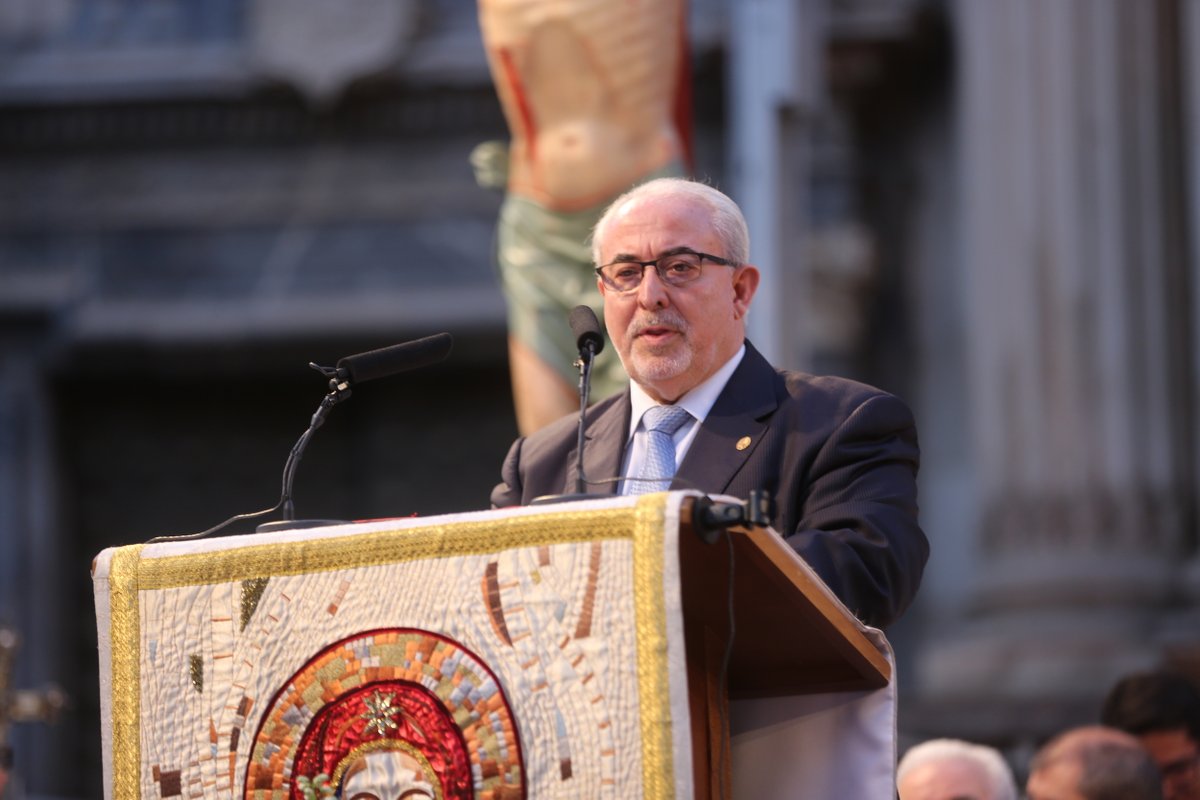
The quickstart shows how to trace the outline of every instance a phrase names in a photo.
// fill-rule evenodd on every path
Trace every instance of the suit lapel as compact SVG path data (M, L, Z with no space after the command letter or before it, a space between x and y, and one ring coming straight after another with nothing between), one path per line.
M775 390L778 376L773 367L747 342L746 354L714 404L687 453L672 484L673 489L697 488L708 493L720 493L726 490L737 473L745 464L760 443L769 424L770 416L778 406Z

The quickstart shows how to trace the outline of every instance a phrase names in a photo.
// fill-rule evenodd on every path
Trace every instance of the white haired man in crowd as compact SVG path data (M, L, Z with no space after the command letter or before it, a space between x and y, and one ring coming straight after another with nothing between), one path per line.
M1000 753L993 748L956 739L936 739L921 743L909 749L899 763L897 773L898 792L900 800L1016 800L1018 795L1014 778L1010 768Z

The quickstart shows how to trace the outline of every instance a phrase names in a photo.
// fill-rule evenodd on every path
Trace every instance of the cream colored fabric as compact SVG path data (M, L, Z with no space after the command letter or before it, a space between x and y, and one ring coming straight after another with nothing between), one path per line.
M640 499L609 499L542 509L519 509L107 550L98 557L94 574L102 666L106 798L157 797L178 785L185 796L284 798L295 776L289 755L312 719L344 694L380 679L426 683L460 724L473 756L511 763L518 739L524 770L507 769L507 784L537 798L622 796L690 797L692 779L677 556L678 497L659 494ZM436 639L432 657L411 661L422 640ZM483 774L476 793L494 790L502 778ZM329 646L347 641L344 653Z

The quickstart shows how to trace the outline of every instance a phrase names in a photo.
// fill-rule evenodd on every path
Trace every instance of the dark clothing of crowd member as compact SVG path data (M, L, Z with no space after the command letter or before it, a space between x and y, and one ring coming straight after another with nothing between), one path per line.
M1122 679L1111 689L1102 706L1101 721L1105 724L1126 731L1138 738L1154 759L1162 776L1164 797L1168 800L1200 800L1200 689L1185 676L1167 671L1156 671L1130 675Z

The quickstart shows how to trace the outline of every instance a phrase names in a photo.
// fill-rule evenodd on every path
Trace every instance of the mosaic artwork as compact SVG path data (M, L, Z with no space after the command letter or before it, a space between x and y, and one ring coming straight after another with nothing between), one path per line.
M501 529L488 545L448 548L445 528L373 532L360 536L243 547L196 554L116 552L112 574L137 591L112 588L112 797L225 797L252 800L304 800L358 796L498 799L653 796L644 790L649 771L672 785L669 700L660 692L646 718L648 678L666 681L666 668L651 673L637 656L657 627L629 623L649 616L634 559L635 539L627 522L581 527L562 544L546 533L507 539ZM660 566L648 570L656 586L663 574ZM667 732L647 739L647 725ZM133 683L137 696L121 694Z
M476 657L450 641L429 632L395 629L365 633L334 645L307 664L276 697L261 722L251 747L245 794L247 798L276 797L290 783L290 800L311 800L343 790L357 776L366 780L369 761L389 777L390 791L371 791L377 797L513 798L524 797L519 743L508 704L494 675Z

